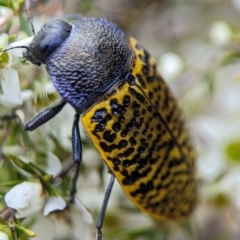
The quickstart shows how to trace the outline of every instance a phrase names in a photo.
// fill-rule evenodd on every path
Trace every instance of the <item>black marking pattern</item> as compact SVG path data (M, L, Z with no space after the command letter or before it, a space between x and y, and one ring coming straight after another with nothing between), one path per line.
M130 42L133 49L132 67L129 73L136 78L135 85L125 81L114 88L115 94L110 91L104 98L83 115L82 120L92 140L109 167L114 173L116 177L129 197L139 208L158 220L178 220L186 218L193 210L197 201L197 190L195 177L194 160L195 155L187 132L184 124L184 120L175 100L169 90L167 86L158 73L155 61L135 40L131 38Z

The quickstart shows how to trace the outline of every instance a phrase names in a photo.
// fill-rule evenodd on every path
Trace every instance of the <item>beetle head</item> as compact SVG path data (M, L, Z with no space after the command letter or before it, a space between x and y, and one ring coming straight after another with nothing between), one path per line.
M67 39L70 34L70 33L72 26L69 24L63 21L59 20L52 20L48 22L47 22L34 37L27 50L23 52L23 58L38 66L42 64L46 64L46 61L49 56Z

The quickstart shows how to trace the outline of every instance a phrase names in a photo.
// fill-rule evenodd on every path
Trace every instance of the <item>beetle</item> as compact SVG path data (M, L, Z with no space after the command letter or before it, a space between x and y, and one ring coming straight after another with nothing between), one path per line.
M44 63L52 82L62 98L58 103L40 113L23 127L25 131L32 131L58 114L66 104L70 104L75 110L72 132L72 138L73 160L76 165L76 173L73 180L73 187L71 193L71 201L74 201L74 195L76 191L76 183L82 158L82 151L79 124L80 116L88 135L99 152L109 169L111 176L105 195L97 224L98 235L97 239L103 239L101 230L108 200L116 177L126 194L138 208L155 219L161 221L179 221L185 219L193 212L198 200L195 164L195 152L190 137L186 128L184 118L173 95L158 71L156 61L134 37L129 37L113 23L105 19L99 18L87 18L83 17L70 24L61 20L49 20L34 37L23 53L23 58L38 66Z

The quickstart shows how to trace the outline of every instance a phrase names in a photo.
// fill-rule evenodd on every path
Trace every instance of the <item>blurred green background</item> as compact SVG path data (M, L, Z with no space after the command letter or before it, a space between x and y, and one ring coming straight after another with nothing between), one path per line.
M154 223L149 217L134 208L116 181L109 204L103 229L104 239L169 240L217 240L240 239L240 63L240 0L148 0L74 0L70 1L44 0L31 0L30 11L36 31L49 19L70 17L74 18L74 14L80 14L91 17L104 17L114 22L128 34L136 38L156 59L159 65L159 70L177 98L180 106L184 110L197 152L196 164L198 173L200 200L198 207L189 221L183 224ZM71 107L67 107L58 115L45 125L30 133L23 132L16 120L6 121L1 116L11 115L14 110L21 109L25 116L28 121L41 110L54 103L59 97L50 82L44 67L39 68L27 63L23 64L20 60L22 50L9 51L14 61L7 55L2 55L0 64L2 69L9 67L16 69L19 75L20 89L12 88L12 94L18 93L23 102L21 106L7 104L3 101L4 97L3 77L0 84L0 182L19 180L28 180L29 176L23 174L5 157L10 154L32 161L42 166L54 156L60 159L64 169L52 183L62 196L68 196L70 182L74 172L71 157L71 130L74 113ZM96 222L109 176L102 160L82 130L83 134L83 160L79 183L78 197L92 214ZM12 43L27 39L31 33L28 22L21 8L21 2L15 1L0 0L0 16L1 47L7 42ZM79 222L87 232L80 236L54 236L48 239L94 239L96 231L93 225ZM3 197L10 188L0 184L0 206L4 207ZM70 227L72 223L68 221L69 212L65 220ZM35 230L33 221L28 227ZM37 239L41 239L41 230ZM10 3L10 8L5 7Z

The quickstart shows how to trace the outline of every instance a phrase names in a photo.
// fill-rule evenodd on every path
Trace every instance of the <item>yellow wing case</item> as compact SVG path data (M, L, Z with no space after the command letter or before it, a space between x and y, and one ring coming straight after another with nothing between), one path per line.
M106 163L122 186L125 192L135 205L145 212L156 219L161 221L172 220L180 220L186 218L193 210L197 201L197 189L195 177L194 158L194 152L185 127L183 118L174 99L167 86L158 73L156 64L154 60L138 43L135 39L130 38L130 47L133 54L131 64L131 74L135 83L130 85L127 81L121 81L111 90L97 103L82 116L82 121L85 126L87 132Z

